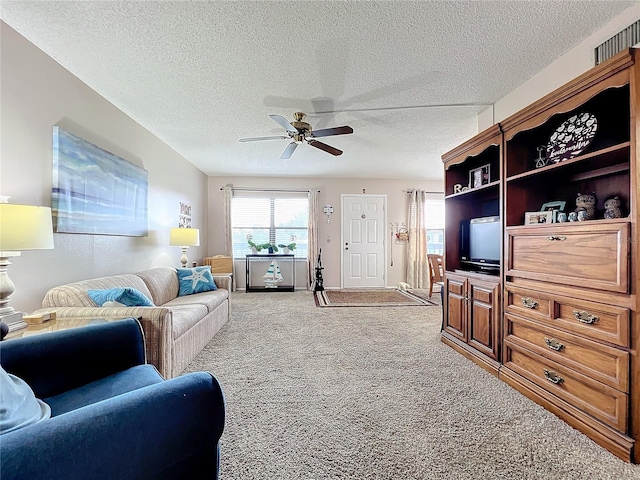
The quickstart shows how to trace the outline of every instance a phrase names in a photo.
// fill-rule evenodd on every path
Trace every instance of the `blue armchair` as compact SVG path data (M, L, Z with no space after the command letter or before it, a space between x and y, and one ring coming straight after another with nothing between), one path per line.
M165 381L153 366L145 364L144 338L139 322L129 319L0 342L0 362L6 371L23 379L31 386L36 396L50 405L52 418L0 435L0 471L3 479L96 479L217 479L219 470L219 440L224 429L225 407L223 394L217 379L208 373L192 373Z

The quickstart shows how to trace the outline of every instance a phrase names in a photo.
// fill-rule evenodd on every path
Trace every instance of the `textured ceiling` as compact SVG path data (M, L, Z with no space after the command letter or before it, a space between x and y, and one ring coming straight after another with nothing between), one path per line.
M426 107L445 104L493 104L635 2L631 1L382 1L204 1L200 2L104 1L1 1L0 17L71 72L206 173L212 175L308 176L439 179L443 176L440 155L475 134L480 106ZM239 138L285 134L283 129L267 116L275 113L291 119L294 111L303 111L315 129L349 124L355 133L322 139L345 153L338 158L305 144L299 147L289 161L278 159L289 140L240 143Z

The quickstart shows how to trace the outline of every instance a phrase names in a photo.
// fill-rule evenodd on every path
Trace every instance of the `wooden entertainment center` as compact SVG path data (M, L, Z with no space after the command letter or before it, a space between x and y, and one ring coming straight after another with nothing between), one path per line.
M626 461L640 463L640 380L640 270L638 266L638 225L640 217L640 66L634 61L638 51L629 48L442 156L445 170L445 319L442 341L495 375ZM482 253L469 254L469 244L485 242L474 238L468 221L482 222L498 215L500 224L500 255L491 269ZM560 222L558 212L538 215L544 203L566 203L565 213L573 212L577 195L597 194L596 218L587 220ZM609 211L604 219L604 200L616 196L622 201L622 217Z

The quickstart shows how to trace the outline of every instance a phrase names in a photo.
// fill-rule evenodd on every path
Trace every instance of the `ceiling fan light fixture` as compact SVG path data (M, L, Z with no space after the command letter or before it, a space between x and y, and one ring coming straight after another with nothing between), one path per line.
M312 146L335 156L342 155L342 151L324 143L315 140L315 137L325 137L329 136L349 134L353 133L353 129L349 126L345 126L321 129L314 132L311 125L303 121L305 114L301 112L294 112L294 122L288 122L283 116L270 114L269 117L285 128L287 136L257 137L240 139L240 142L274 139L282 138L292 140L283 153L280 158L285 159L289 159L299 144L306 143Z

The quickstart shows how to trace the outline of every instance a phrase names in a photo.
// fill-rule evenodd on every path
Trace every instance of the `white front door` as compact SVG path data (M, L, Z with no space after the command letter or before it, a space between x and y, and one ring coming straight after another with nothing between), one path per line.
M342 194L342 288L369 287L385 287L385 270L386 260L385 255L386 195L354 195Z

